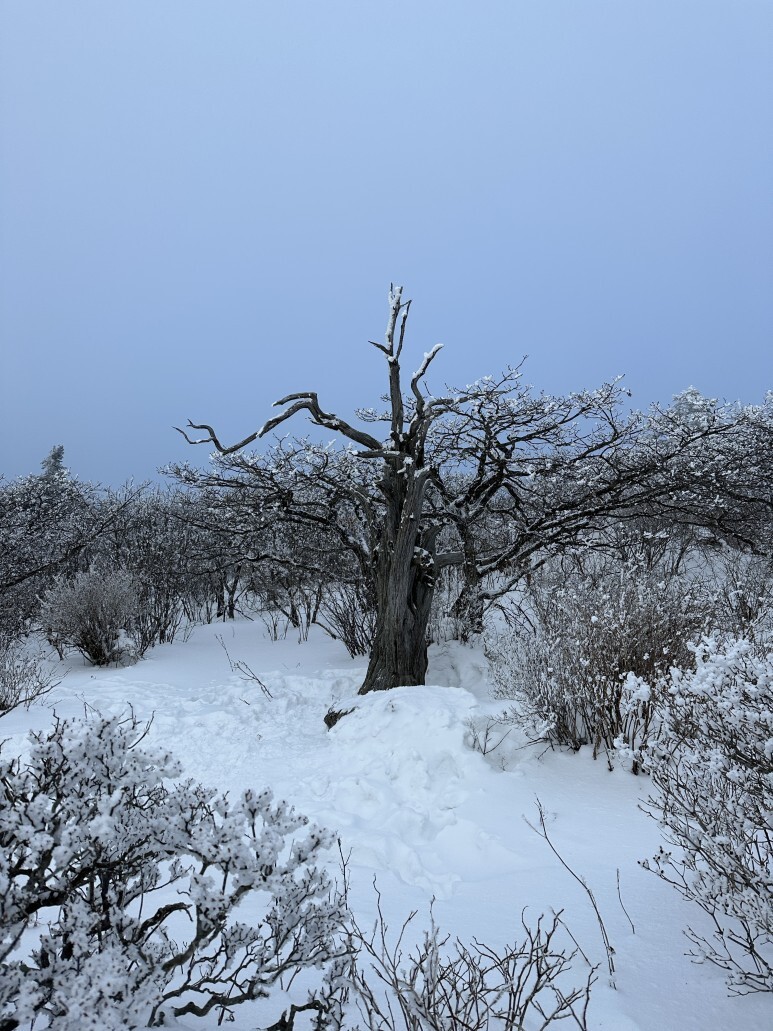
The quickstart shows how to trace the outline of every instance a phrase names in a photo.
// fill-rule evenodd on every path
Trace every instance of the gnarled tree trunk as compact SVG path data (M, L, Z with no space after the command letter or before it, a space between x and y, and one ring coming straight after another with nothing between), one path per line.
M421 518L426 472L415 468L410 460L398 469L392 467L384 478L383 489L389 495L384 523L384 535L376 557L375 575L377 610L376 628L366 676L359 693L389 689L397 686L424 684L427 667L427 631L435 585L434 534L422 531Z

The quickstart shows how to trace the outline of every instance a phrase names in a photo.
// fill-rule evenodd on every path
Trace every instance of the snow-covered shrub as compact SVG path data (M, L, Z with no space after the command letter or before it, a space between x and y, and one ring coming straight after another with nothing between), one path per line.
M299 643L307 641L312 625L316 622L322 606L324 588L318 577L311 576L298 562L299 568L294 568L290 562L287 567L279 562L267 560L256 565L245 582L245 603L254 609L265 626L271 640L284 640L291 631L296 632Z
M59 581L45 596L41 614L43 628L49 638L75 648L95 665L101 666L120 661L130 661L136 657L129 637L138 605L138 592L133 577L124 570L82 572L70 581Z
M645 767L649 751L655 746L661 734L663 719L663 696L667 688L667 679L661 674L651 685L642 677L629 672L621 684L619 704L619 732L613 743L616 759L628 769L637 774Z
M368 1031L436 1031L512 1031L558 1025L587 1029L587 1012L596 968L591 968L578 986L571 967L578 953L558 913L549 920L541 917L530 927L522 916L523 940L499 950L477 941L468 945L442 937L433 919L420 944L408 955L402 946L415 912L405 921L395 940L390 941L379 898L378 919L372 932L366 935L355 926L354 939L360 953L350 975L356 1005Z
M270 791L244 793L237 801L177 778L181 770L168 754L149 749L142 743L147 730L132 715L81 722L57 721L49 732L31 735L29 759L0 759L0 1028L53 1026L60 1031L76 1031L158 1026L175 1016L219 1014L222 1021L238 1003L269 998L274 985L304 968L319 969L347 950L339 936L345 907L317 862L332 838L283 803L274 803ZM250 909L246 921L235 919L239 907Z
M0 482L0 632L10 636L20 636L28 632L39 611L40 597L53 583L57 575L73 575L82 565L100 534L103 522L96 512L97 491L94 487L71 477L63 462L64 448L56 445L42 463L42 474L22 477L12 482Z
M657 728L657 707L670 667L694 664L688 642L702 630L706 617L705 602L695 582L674 577L662 579L657 571L647 570L634 560L623 564L599 563L597 567L568 573L556 568L534 582L530 604L531 628L489 639L488 648L496 697L516 700L515 716L530 723L544 739L576 749L590 744L595 758L601 750L624 749L637 773L642 755Z
M18 640L11 640L0 634L0 716L19 706L29 707L33 702L48 693L58 682L52 670L46 669L40 656L31 653L27 644Z
M661 745L647 763L658 792L649 799L646 808L663 826L666 839L676 850L661 849L654 859L644 863L709 915L715 931L710 938L691 928L687 932L699 960L708 960L727 971L731 992L773 991L773 650L763 656L746 640L721 641L710 636L696 648L697 668L693 673L672 670L666 721Z

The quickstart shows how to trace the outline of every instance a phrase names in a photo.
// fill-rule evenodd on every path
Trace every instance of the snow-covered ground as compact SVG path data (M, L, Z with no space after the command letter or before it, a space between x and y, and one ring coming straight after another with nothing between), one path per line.
M150 739L171 748L191 777L229 791L268 786L315 822L338 831L345 852L350 852L351 904L363 928L371 924L375 915L374 875L390 925L399 926L411 910L419 909L416 926L427 925L430 900L439 927L464 941L476 939L497 946L520 939L522 909L533 922L540 913L563 909L565 920L585 954L600 967L590 1006L590 1027L602 1031L771 1031L773 1006L767 996L728 998L720 970L688 960L683 925L703 926L702 914L636 862L658 850L659 827L637 807L650 788L647 780L593 761L590 755L553 752L524 744L514 731L486 757L470 746L476 730L498 706L490 700L485 660L479 652L454 644L432 648L428 684L357 698L365 665L349 658L342 646L316 631L306 643L266 640L262 624L248 621L196 628L187 642L157 648L133 668L94 669L75 657L66 662L67 675L43 704L9 714L0 724L6 750L22 752L27 729L48 727L53 707L60 716L83 715L84 705L113 714L132 706L139 719L154 716ZM550 839L572 869L585 878L596 899L615 952L615 986L610 985L599 926L587 896L535 831L538 797L545 809ZM271 697L233 673L218 636L233 660L246 661L271 692ZM322 719L331 706L354 710L328 732ZM256 1027L255 1013L237 1012L236 1028ZM215 1027L215 1018L184 1027Z

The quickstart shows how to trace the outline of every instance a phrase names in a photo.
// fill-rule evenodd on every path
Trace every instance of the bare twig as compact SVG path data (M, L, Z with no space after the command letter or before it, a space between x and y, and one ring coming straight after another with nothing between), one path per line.
M615 975L614 955L615 951L611 943L594 895L584 878L577 874L567 863L558 851L551 840L547 830L544 807L537 797L537 806L539 818L539 828L535 827L530 821L526 820L527 825L545 840L552 852L567 871L582 887L588 896L598 922L606 954L611 987L616 987L614 979Z
M256 683L267 698L271 699L272 695L269 689L247 663L241 660L232 660L227 648L221 635L216 635L218 640L226 655L232 672L240 675L243 681Z
M408 954L402 945L407 931L417 914L413 911L395 934L390 934L381 905L381 897L376 887L377 917L373 930L365 935L353 921L352 940L377 980L371 982L359 963L350 971L358 1009L368 1031L389 1031L452 1028L462 1031L483 1031L495 1025L514 1029L529 1026L543 1030L565 1020L582 1031L587 1028L587 1010L597 967L592 967L580 987L563 987L577 951L566 952L556 940L560 930L567 930L560 913L554 913L550 921L541 915L534 926L528 925L522 912L523 941L499 951L475 939L468 945L441 935L430 908L430 925L415 948Z
M632 933L635 934L635 926L630 916L623 903L620 884L620 870L618 867L616 872L617 888L617 892L621 907L630 925Z

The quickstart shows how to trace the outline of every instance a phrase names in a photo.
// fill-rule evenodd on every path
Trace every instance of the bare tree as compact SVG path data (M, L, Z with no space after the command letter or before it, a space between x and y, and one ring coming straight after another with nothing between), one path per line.
M734 425L732 415L704 403L698 420L679 411L624 414L622 401L627 394L618 381L563 397L536 394L521 381L520 367L435 397L426 389L425 376L441 345L427 352L404 390L401 361L410 302L403 302L401 288L391 288L385 343L370 341L386 358L388 377L386 411L358 410L362 425L388 424L385 440L322 409L316 392L295 392L275 402L283 411L235 445L223 445L211 425L188 423L189 428L207 433L197 440L180 430L190 443L212 443L218 453L215 474L198 482L243 493L249 481L258 488L262 526L269 511L292 525L317 526L327 546L339 546L350 554L372 591L377 620L369 664L361 693L424 682L427 666L427 630L437 576L445 566L461 566L464 585L456 609L467 634L480 632L485 605L503 594L550 555L570 547L584 547L610 519L632 519L655 510L699 522L708 519L705 498L721 486L722 450L716 447ZM300 441L279 445L269 458L247 455L244 449L302 411L312 423L342 437L347 447L337 451ZM717 519L732 519L732 505L719 508ZM357 472L364 462L372 472Z
M426 632L438 564L458 560L458 556L435 555L439 523L425 521L425 499L432 468L426 461L426 439L433 422L455 404L463 404L466 398L428 398L421 390L423 380L441 345L428 352L410 379L410 399L404 397L400 363L410 302L403 302L401 287L390 289L390 310L384 344L372 342L386 357L389 379L389 436L385 442L321 408L316 392L292 393L275 403L286 409L236 445L224 446L210 425L189 423L189 428L206 431L207 436L195 441L182 431L191 443L212 443L220 454L228 455L241 450L299 412L306 411L315 425L334 431L359 448L358 457L379 463L377 486L380 501L379 542L374 550L372 567L376 601L377 621L369 664L361 693L424 682L427 666Z

